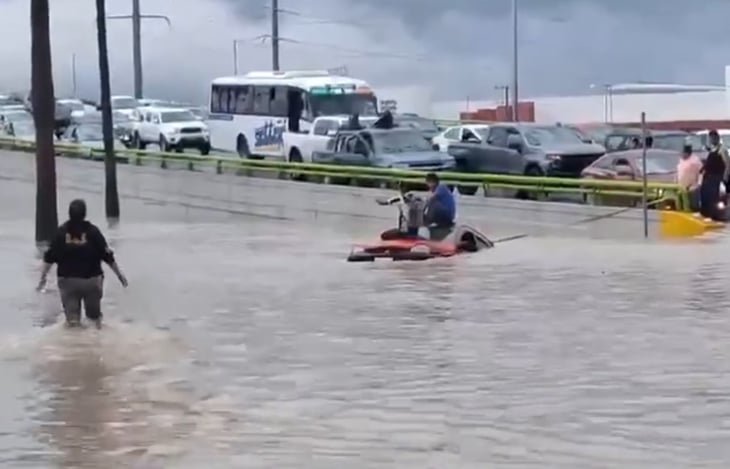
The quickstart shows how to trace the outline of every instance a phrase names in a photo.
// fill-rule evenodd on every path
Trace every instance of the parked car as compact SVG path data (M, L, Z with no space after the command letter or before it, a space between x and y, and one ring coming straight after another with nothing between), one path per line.
M424 140L420 131L416 129L402 128L380 129L371 128L359 130L342 130L337 133L327 151L318 151L313 153L312 158L314 163L329 164L336 164L352 166L369 166L387 168L414 169L428 171L436 171L452 169L454 165L453 157L433 150L428 143Z
M36 131L33 119L29 120L24 120L8 121L4 129L5 134L16 139L22 140L35 141L36 135Z
M9 94L0 94L0 106L17 105L24 105L23 100L17 96Z
M537 176L572 177L579 177L582 170L605 153L604 146L583 142L576 132L565 127L524 123L498 123L490 126L486 142L481 143L463 142L450 144L448 153L455 157L458 171Z
M114 112L122 113L128 115L130 118L138 120L140 115L138 109L140 106L139 102L134 98L130 96L117 95L111 97L111 105Z
M145 149L147 144L154 143L158 144L161 151L168 152L172 150L180 152L187 148L197 148L202 155L208 155L211 149L209 129L206 124L198 119L188 109L168 108L144 107L141 112L142 119L136 127L134 139L139 149Z
M730 129L717 129L717 131L723 144L727 147L730 147ZM694 133L699 137L703 149L709 145L709 140L708 136L709 134L709 130L705 130Z
M643 180L642 165L643 149L634 149L610 153L598 159L582 171L581 178L585 179L600 180L633 181ZM658 182L671 183L676 181L677 164L680 158L680 153L673 150L651 148L647 149L646 172L647 180L651 182ZM583 198L587 202L603 205L634 206L641 200L637 197L596 195Z
M64 99L58 99L57 101L59 105L69 107L71 114L71 119L75 121L82 119L87 112L92 112L96 110L94 108L84 104L81 100L73 98L68 98Z
M678 153L682 151L684 146L688 144L692 146L693 152L697 152L699 156L703 152L704 146L701 137L693 133L681 131L660 131L652 130L650 134L653 140L652 148L671 150Z
M0 110L0 130L5 135L16 138L35 139L35 128L32 114L23 108L10 107Z
M607 125L600 127L595 127L579 128L580 131L589 136L595 141L602 144L609 153L629 150L641 147L642 131L640 128L632 127L624 127ZM652 147L655 148L673 150L679 152L687 142L693 146L694 151L701 151L703 147L702 139L691 133L677 130L654 130L648 129L647 134L652 137L653 142Z
M448 152L449 145L453 143L472 141L478 143L485 142L488 134L489 126L485 124L467 124L449 127L432 138L431 142L434 150L440 151L446 153Z
M288 162L311 162L313 152L326 150L338 132L340 130L348 126L351 116L341 115L339 116L321 116L314 119L308 130L303 130L298 132L294 132L287 130L283 132L282 137L284 150ZM366 117L358 119L361 126L368 127L375 123L377 119L374 117Z
M103 138L103 128L101 122L83 122L69 127L64 135L64 140L74 143L97 149L104 149ZM114 144L115 148L119 148L118 140L115 137Z

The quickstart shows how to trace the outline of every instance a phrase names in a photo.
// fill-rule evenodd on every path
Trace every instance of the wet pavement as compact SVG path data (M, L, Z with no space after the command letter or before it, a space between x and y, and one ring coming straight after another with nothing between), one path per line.
M391 219L354 198L312 195L321 188L300 189L317 208L309 211L277 208L282 202L305 205L304 198L290 196L291 186L262 186L248 180L222 184L222 190L264 194L247 212L239 198L198 200L201 208L180 193L207 192L213 183L195 182L176 173L133 175L139 168L119 169L125 197L121 224L105 230L131 283L125 291L110 277L106 283L105 329L67 330L61 326L54 281L45 295L33 292L39 269L32 240L33 188L26 167L13 155L0 160L0 298L6 310L1 316L0 467L279 468L482 468L486 467L623 468L727 467L730 462L730 299L728 295L730 246L724 235L705 241L665 244L640 239L634 222L613 220L612 228L620 240L589 224L567 226L586 215L547 206L541 215L494 216L481 220L500 236L531 228L535 234L477 255L422 263L345 264L350 241L375 235ZM90 216L103 226L97 164L61 161L61 208L73 197L83 195L90 204ZM464 211L477 220L479 209L464 207ZM348 216L357 209L368 216Z

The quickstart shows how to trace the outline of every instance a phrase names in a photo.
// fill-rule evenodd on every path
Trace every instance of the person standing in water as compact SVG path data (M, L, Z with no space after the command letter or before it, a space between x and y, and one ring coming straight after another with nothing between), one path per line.
M716 130L710 130L709 135L710 145L707 156L705 160L702 172L702 179L700 187L700 207L702 216L716 220L721 220L721 215L718 206L721 198L720 187L725 182L727 166L724 155L724 149L721 144L719 135Z
M101 304L103 293L103 281L104 275L101 265L102 261L108 264L124 287L128 285L126 278L118 266L113 253L98 227L86 220L86 205L83 199L76 199L71 202L68 210L69 220L60 226L56 235L44 255L44 263L38 288L39 292L45 287L47 276L53 264L57 264L58 285L67 325L72 326L80 326L82 303L87 318L100 326L102 317Z

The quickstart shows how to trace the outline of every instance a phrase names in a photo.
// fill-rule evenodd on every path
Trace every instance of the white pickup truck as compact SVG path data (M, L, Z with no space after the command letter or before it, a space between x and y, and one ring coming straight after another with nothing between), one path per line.
M347 125L351 116L323 116L315 119L308 131L298 132L293 132L287 131L283 133L284 154L288 162L312 162L312 153L319 151L326 151L329 143L336 134L338 130ZM360 117L359 121L362 126L367 126L372 124L378 118Z

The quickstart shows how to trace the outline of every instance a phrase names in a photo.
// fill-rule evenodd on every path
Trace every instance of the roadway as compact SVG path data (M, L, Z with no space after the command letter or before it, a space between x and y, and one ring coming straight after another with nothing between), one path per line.
M304 183L260 177L246 177L233 174L215 174L211 167L190 171L182 164L164 169L153 166L138 166L121 164L117 167L121 198L134 198L156 202L242 214L315 223L337 223L337 218L344 216L357 219L382 221L383 226L396 221L395 210L375 205L374 198L393 194L387 190ZM636 239L643 235L643 216L641 210L590 206L568 203L526 201L478 196L460 196L458 200L458 218L482 230L494 239L526 233L536 236L548 235ZM103 193L104 176L103 163L65 158L57 158L59 187L91 193ZM0 177L33 182L35 169L33 154L0 150ZM657 224L655 212L650 212L650 235L655 236Z

